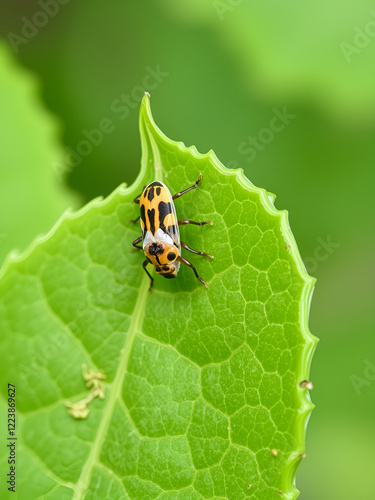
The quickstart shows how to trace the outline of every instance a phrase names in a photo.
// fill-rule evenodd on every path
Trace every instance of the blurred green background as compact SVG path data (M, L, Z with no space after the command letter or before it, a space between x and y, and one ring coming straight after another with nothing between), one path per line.
M196 145L200 153L212 149L227 167L242 167L252 182L277 194L276 207L289 210L290 224L309 273L318 278L311 310L310 330L321 339L313 361L311 376L314 386L312 398L316 406L309 423L307 433L307 457L298 469L297 480L301 500L373 499L375 387L374 255L375 105L375 11L372 1L362 0L300 2L296 0L251 2L238 0L167 0L134 2L85 0L78 2L66 0L20 1L3 3L0 26L6 58L17 60L23 79L33 81L38 110L52 122L53 133L45 133L52 145L50 155L40 160L46 166L38 178L34 171L36 158L37 141L27 120L17 123L14 135L10 122L2 120L0 186L2 214L0 221L0 242L3 253L16 245L23 250L37 233L48 230L66 206L77 207L96 196L109 194L120 182L132 183L140 165L140 142L138 132L139 103L145 89L151 93L153 114L158 125L172 139ZM0 100L5 106L8 96L0 80Z

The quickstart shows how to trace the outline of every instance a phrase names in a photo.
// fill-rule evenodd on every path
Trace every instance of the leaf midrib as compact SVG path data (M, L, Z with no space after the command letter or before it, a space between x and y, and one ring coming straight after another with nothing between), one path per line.
M97 431L96 438L92 444L91 450L74 489L74 493L73 500L84 500L89 484L90 478L94 465L99 462L99 456L103 442L113 415L115 404L121 393L122 386L135 337L141 326L148 295L149 283L148 275L144 275L140 287L139 292L132 316L130 327L128 332L123 350L123 355L118 366L117 374L111 386L110 394L103 412L103 416Z
M111 420L115 404L119 396L125 375L132 348L136 334L140 329L147 300L149 285L149 279L147 275L144 275L140 287L140 289L132 316L130 327L125 343L123 356L119 364L117 373L111 388L111 392L106 406L103 412L103 418L99 426L96 439L93 443L89 456L83 468L79 479L74 490L73 500L83 500L87 491L92 470L94 465L99 462L99 454ZM155 180L160 180L163 176L163 169L161 164L161 160L155 140L148 130L152 150L154 155L153 162L154 167L153 172Z

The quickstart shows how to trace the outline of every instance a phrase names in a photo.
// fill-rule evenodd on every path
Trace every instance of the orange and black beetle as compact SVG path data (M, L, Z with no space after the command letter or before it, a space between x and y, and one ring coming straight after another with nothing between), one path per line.
M212 222L196 222L189 220L178 220L174 204L174 200L191 190L195 189L203 178L201 173L194 185L172 196L166 185L159 181L154 181L147 185L140 196L133 201L140 205L140 215L136 220L141 219L142 235L133 242L133 246L144 251L146 258L142 266L151 280L150 291L154 280L145 267L150 263L155 266L155 271L166 278L175 278L179 272L180 262L192 268L199 281L207 288L206 282L198 274L193 264L181 257L181 247L193 253L213 259L211 255L191 249L188 245L180 240L179 226L188 224L201 225L212 224ZM142 240L142 247L138 245Z

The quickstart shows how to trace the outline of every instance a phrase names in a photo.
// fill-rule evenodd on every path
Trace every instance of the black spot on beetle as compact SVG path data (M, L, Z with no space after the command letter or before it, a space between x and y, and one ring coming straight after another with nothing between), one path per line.
M176 254L173 252L169 252L168 257L167 255L168 260L172 261L173 260L176 258Z
M150 230L152 234L155 234L155 210L154 208L152 209L147 211L148 218L150 223Z
M167 232L167 230L164 224L164 220L167 215L171 213L172 213L172 207L170 202L166 203L162 201L161 201L158 206L159 212L159 219L160 227L162 231Z
M168 279L172 279L176 277L177 276L171 273L168 274L162 274L163 277Z
M162 188L158 187L157 186L156 191L157 196L160 196L161 190L161 189Z
M143 227L146 228L146 221L145 210L145 206L142 204L140 208L140 213L141 219L143 223Z
M155 193L154 187L151 187L149 190L148 195L147 197L150 202L154 199Z

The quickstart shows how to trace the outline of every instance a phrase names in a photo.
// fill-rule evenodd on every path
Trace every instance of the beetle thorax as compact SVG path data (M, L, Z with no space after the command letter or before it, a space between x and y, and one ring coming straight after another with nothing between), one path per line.
M144 249L144 253L153 265L157 266L169 264L173 262L177 259L178 255L178 250L175 245L168 244L160 241L153 241L148 244Z

